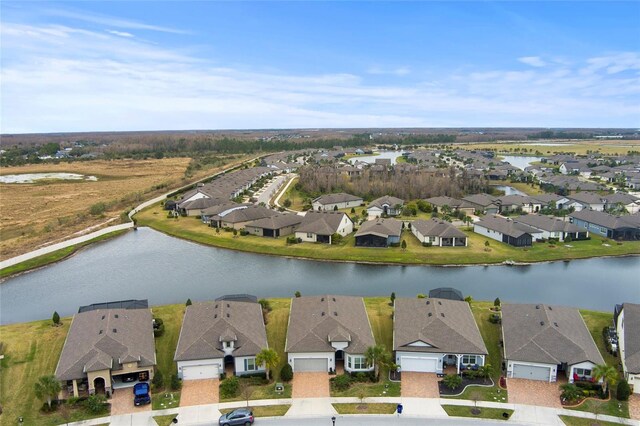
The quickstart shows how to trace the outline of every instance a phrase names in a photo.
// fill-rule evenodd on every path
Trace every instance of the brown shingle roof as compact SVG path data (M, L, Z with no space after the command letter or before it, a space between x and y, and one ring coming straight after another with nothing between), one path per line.
M441 353L445 352L475 354L487 354L487 350L467 302L444 299L416 299L400 298L395 300L394 327L394 350L417 352L432 352ZM432 346L409 346L409 344L417 341L421 341Z
M387 238L390 236L397 236L399 237L402 231L402 221L390 218L387 219L383 218L377 218L377 219L364 222L356 233L355 237L372 234Z
M362 297L325 295L294 298L292 300L286 343L286 352L320 352L335 351L330 342L342 338L349 338L349 345L344 351L350 354L363 354L369 346L374 346L375 342Z
M174 359L176 361L217 358L225 356L220 342L234 340L233 356L240 356L255 355L262 349L268 347L261 305L256 303L220 300L211 302L199 302L187 307L184 318Z
M510 360L556 364L567 363L571 365L585 361L590 361L596 364L603 364L604 361L590 334L578 309L569 307L527 304L502 304L502 324L504 340L504 350L505 358Z
M79 313L74 316L56 370L56 377L60 380L68 380L84 378L86 372L107 369L118 370L122 369L122 363L137 361L139 366L152 366L156 363L154 338L151 312L147 309L99 309L91 311Z

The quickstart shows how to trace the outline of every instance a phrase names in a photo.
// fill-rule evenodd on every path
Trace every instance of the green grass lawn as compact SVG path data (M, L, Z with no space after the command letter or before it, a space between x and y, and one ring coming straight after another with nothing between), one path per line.
M477 408L481 411L477 415L472 413L473 407L449 405L442 405L443 408L449 416L458 417L467 417L500 420L508 420L514 410L491 408ZM507 417L502 416L504 413L508 413Z
M334 403L333 406L338 413L342 415L357 414L394 414L396 410L397 404L389 403L375 403L371 404L363 403L365 404L353 403Z
M248 407L252 410L254 417L271 417L284 416L289 409L291 405L270 405L266 406ZM224 409L219 411L223 414L225 414L234 410L235 409Z
M474 400L475 397L479 401L488 401L493 402L508 403L508 395L507 391L496 386L489 387L473 386L467 386L460 396L449 397L443 396L443 398Z
M587 419L578 417L568 416L561 415L560 418L565 425L570 426L592 426L596 425L605 426L617 426L621 424L619 423L609 422L600 420L596 421L595 419Z
M602 330L604 327L612 325L613 315L611 312L601 312L586 310L579 310L591 335L601 353L606 364L613 366L617 368L620 361L618 357L614 356L606 350L606 346L603 337Z
M612 397L609 401L602 401L593 399L589 399L577 407L573 408L565 407L572 410L588 412L613 416L618 417L629 418L629 410L627 401L619 401Z
M178 415L173 414L172 415L156 416L153 417L153 418L159 426L169 426L173 424L173 420Z
M152 398L152 410L162 410L172 408L178 408L181 394L180 391L175 391L167 390L165 391L157 391L153 393Z
M292 386L289 384L284 384L284 389L283 393L276 393L275 388L275 381L267 384L258 384L253 378L240 378L240 392L234 397L220 397L220 402L226 402L243 401L247 400L247 396L248 394L248 400L273 399L286 398L291 398L292 394ZM247 385L247 393L243 392L243 386Z
M287 362L285 351L285 345L291 301L289 298L278 298L276 299L268 299L271 307L272 311L268 313L267 318L266 330L268 343L270 348L275 349L279 356L280 360L279 366L273 371L274 379L278 382L281 369Z
M157 205L139 213L136 217L140 226L148 226L170 235L208 245L237 250L266 254L329 260L400 264L481 264L500 263L506 260L513 260L517 262L534 262L564 259L574 259L608 255L640 254L640 242L625 242L621 244L611 242L609 247L604 246L602 238L595 236L590 240L570 243L572 247L567 247L563 244L551 247L547 244L537 243L531 248L516 248L490 239L489 251L484 250L486 238L476 234L464 227L463 231L469 236L469 247L423 247L409 231L405 230L402 237L407 243L407 249L393 248L380 249L355 247L355 238L353 234L346 237L340 245L306 243L287 245L285 238L268 238L253 236L239 236L235 238L231 232L216 233L214 229L206 226L196 217L167 218L166 213Z

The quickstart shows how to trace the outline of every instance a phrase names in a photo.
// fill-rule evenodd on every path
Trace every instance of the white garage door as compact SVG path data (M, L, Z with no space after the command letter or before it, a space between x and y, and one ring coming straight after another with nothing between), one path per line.
M513 364L513 378L517 378L534 380L549 381L550 375L550 367L533 366L527 365L517 364Z
M328 372L328 358L294 358L294 363L293 370L296 372Z
M208 364L204 365L184 366L182 370L183 380L191 380L206 379L219 378L219 371L220 367L219 364Z
M435 358L404 357L401 357L401 371L416 372L436 372L437 368L438 360Z

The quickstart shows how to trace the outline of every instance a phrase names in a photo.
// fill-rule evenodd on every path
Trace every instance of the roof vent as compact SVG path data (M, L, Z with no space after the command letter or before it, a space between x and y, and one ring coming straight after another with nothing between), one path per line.
M432 314L430 311L428 314L428 317L431 317L432 315Z
M441 317L445 317L445 314L443 313L441 313Z
M441 305L442 305L441 301L438 301L438 304Z
M557 327L559 327L557 322L554 322L554 326Z
M226 315L227 318L230 318L230 314L228 312Z
M113 333L117 333L117 329L114 328L113 331Z
M536 309L540 309L540 305L536 305Z
M544 321L540 321L540 325L543 326L544 326L545 322L544 324Z
M334 312L334 316L338 316L338 314L335 310Z
M120 317L118 316L120 315L116 314L114 315L116 319Z
M324 316L325 314L324 310L322 313L321 311L321 316Z
M321 302L324 302L325 300L323 296L321 299Z

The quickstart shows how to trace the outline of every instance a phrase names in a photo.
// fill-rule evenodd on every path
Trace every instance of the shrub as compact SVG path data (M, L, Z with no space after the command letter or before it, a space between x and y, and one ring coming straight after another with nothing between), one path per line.
M350 386L352 381L351 377L347 374L342 374L330 379L335 389L341 391L347 390Z
M178 375L179 374L173 374L171 377L171 383L170 381L171 389L173 390L177 390L181 389L182 385L182 383Z
M221 397L226 398L231 398L237 396L239 389L239 380L236 376L232 376L223 380L220 385L220 393Z
M573 402L579 400L583 395L581 390L576 385L572 384L565 384L561 386L562 391L561 398L569 402Z
M101 215L105 212L106 208L106 204L102 202L98 202L100 203L93 204L90 208L89 210L90 214L96 216Z
M352 379L356 381L357 382L366 382L370 381L370 375L367 374L363 372L358 372L354 374L352 374Z
M54 312L52 317L52 321L54 325L60 325L60 317L56 310Z
M161 322L160 321L159 325L155 326L153 330L154 336L155 337L159 337L163 335L164 333L165 328L163 323Z
M418 295L417 293L417 298L419 299L423 299L427 297L425 294L419 293Z
M288 382L292 380L293 378L293 371L291 365L287 363L282 368L280 373L280 377L282 381Z
M244 228L239 231L240 236L245 236L249 235L249 234L248 230L247 232Z
M461 386L462 382L462 378L459 376L455 374L450 374L445 376L442 380L445 386L452 390L454 390Z
M162 389L164 385L164 379L161 371L160 370L156 371L156 372L152 381L154 388L158 389Z
M338 233L334 233L331 237L331 243L332 245L339 244L343 241L343 236Z
M269 312L272 311L272 308L269 301L266 299L260 299L259 302L259 304L263 307L261 308Z
M422 242L422 246L425 247L432 247L433 245L433 243L429 242Z
M91 394L85 401L85 406L87 410L94 414L98 414L106 410L106 398L104 395L96 394Z
M494 305L495 307L499 307L501 306L501 302L499 298L496 298L494 301Z
M297 244L302 242L301 238L297 238L294 236L288 236L286 239L286 243L289 244Z
M627 401L629 398L631 392L630 391L630 387L627 381L623 379L621 380L620 380L617 386L617 390L616 395L618 400L621 401Z
M188 298L185 305L187 306L191 306L192 304L192 302L190 298Z

